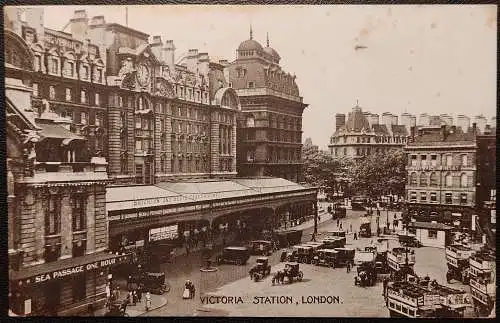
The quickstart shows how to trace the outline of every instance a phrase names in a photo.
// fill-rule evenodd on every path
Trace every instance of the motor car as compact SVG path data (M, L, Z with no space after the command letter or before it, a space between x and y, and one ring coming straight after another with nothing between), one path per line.
M267 240L255 240L250 242L249 248L251 256L252 255L256 255L267 256L271 255L273 248L272 242Z
M217 264L225 264L227 263L241 265L245 265L250 257L250 253L248 248L239 246L231 246L223 249L222 253L216 257Z
M336 267L337 260L339 252L333 249L322 249L318 250L311 263L318 266L326 266L334 268Z
M292 284L294 280L298 281L302 281L303 277L303 272L300 270L299 263L293 262L289 262L285 264L285 268L282 270L277 271L274 275L272 279L272 284L279 283L277 282L282 283L284 282L284 278L287 278L287 282Z
M342 248L335 248L334 250L338 251L339 252L337 260L337 265L340 266L346 266L349 262L353 267L354 263L355 249L349 248L344 248L346 247Z
M254 281L258 281L271 273L271 267L269 264L269 258L267 257L258 257L254 266L250 269L249 274L250 274L250 278L254 280Z
M314 255L314 251L313 247L309 245L304 244L296 246L292 247L297 251L295 258L294 256L294 261L301 263L305 263L310 264L312 260Z

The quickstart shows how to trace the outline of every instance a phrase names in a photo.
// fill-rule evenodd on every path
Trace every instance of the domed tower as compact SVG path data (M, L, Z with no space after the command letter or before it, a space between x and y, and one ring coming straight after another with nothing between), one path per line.
M307 106L300 95L294 76L282 70L279 64L281 58L277 51L269 46L269 36L267 36L266 48L262 46L259 42L253 39L253 32L250 26L250 37L238 45L236 59L227 67L231 86L236 92L241 102L241 112L238 118L237 139L237 170L240 176L269 176L283 178L297 182L302 180L302 164L301 157L302 135L302 113ZM259 106L259 112L255 111L255 106ZM256 140L256 138L267 138L264 140Z
M263 50L267 57L266 58L272 62L276 64L279 64L281 58L277 51L271 47L269 45L269 35L267 32L266 42L266 46Z

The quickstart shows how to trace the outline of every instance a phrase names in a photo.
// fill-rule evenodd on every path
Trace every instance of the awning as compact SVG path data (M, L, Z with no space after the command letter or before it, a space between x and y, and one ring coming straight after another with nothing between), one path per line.
M106 193L106 207L108 211L132 209L183 203L192 202L192 200L188 198L166 189L154 186L125 186L121 187L108 187Z
M156 186L178 193L184 196L197 201L231 198L254 195L259 194L254 189L241 185L233 181L225 180L227 181L211 181L189 182L170 182L158 183Z
M131 260L131 254L118 255L107 253L97 253L74 258L70 258L22 269L18 271L11 271L9 274L9 280L19 286L34 285L42 283L50 280L66 278L76 274L108 267L109 266L126 262Z
M42 129L40 132L41 140L48 138L62 139L68 143L72 140L85 140L85 138L77 135L69 131L65 128L57 124L45 123L36 123L36 125Z

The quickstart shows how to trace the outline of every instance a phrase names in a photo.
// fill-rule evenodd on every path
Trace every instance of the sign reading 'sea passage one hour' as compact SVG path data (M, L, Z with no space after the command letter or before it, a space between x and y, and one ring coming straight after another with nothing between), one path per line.
M35 276L34 281L36 283L38 283L54 279L59 279L88 271L97 269L108 266L113 265L117 263L117 258L109 259L94 262L87 264L63 269L50 272Z
M178 225L172 225L170 226L151 229L149 231L149 241L171 240L174 239L178 238Z

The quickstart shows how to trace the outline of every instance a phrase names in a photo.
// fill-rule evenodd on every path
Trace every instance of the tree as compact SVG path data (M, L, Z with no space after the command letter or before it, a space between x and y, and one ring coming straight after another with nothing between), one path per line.
M349 176L351 180L351 190L358 193L375 199L388 194L395 194L401 196L405 196L406 172L406 155L401 151L397 151L386 154L376 154L367 156L359 160L355 161L349 170Z
M340 174L345 173L345 160L341 159L335 159L328 153L317 148L317 146L311 145L304 145L302 150L303 154L303 160L304 164L303 168L304 180L309 184L316 186L323 187L326 193L331 193L335 187L336 181Z

